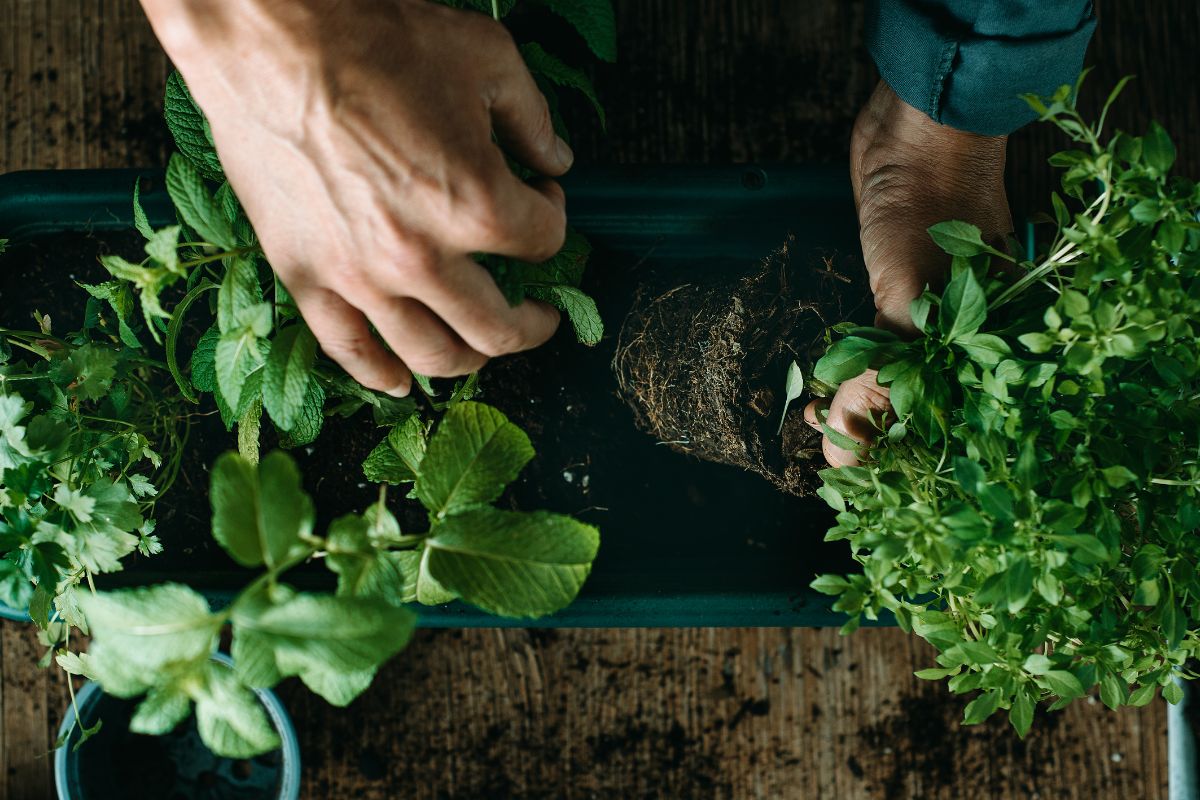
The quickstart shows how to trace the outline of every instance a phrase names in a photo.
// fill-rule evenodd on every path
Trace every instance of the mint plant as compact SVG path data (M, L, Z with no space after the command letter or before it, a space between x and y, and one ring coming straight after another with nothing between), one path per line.
M144 240L143 257L100 256L111 280L79 286L87 294L84 329L59 338L47 317L36 314L37 330L0 330L0 600L30 610L51 659L70 674L90 677L119 698L145 695L130 724L137 733L167 733L194 709L202 739L216 754L246 758L279 745L252 691L294 675L331 703L344 706L368 687L378 666L405 646L417 619L409 603L442 604L459 598L497 615L536 619L570 604L588 575L600 541L596 529L561 514L501 510L491 505L534 455L529 438L497 409L471 400L478 390L477 375L464 379L442 400L427 379L416 376L425 397L398 399L363 388L319 354L316 340L264 258L253 229L222 171L207 122L177 72L166 81L165 116L178 148L166 170L166 188L178 216L175 224L154 228L133 186L133 220ZM126 556L161 552L152 512L178 472L190 418L210 401L236 440L237 452L223 455L212 470L212 535L235 562L258 573L226 608L214 609L200 593L180 583L98 593L93 576L122 569ZM322 536L314 531L314 510L293 460L281 450L259 457L264 423L272 425L283 449L312 443L329 415L352 416L366 410L387 435L362 466L367 479L380 484L379 500L363 513L339 517ZM578 288L591 250L586 239L572 230L562 251L543 265L479 254L513 304L534 297L562 308L584 344L596 344L604 332L594 301ZM615 58L613 14L609 0L538 2L573 24L599 58ZM561 134L557 87L577 89L603 114L587 76L532 43L521 50L551 105ZM404 531L386 504L389 485L405 486L429 514L426 530ZM286 572L318 560L337 576L336 592L302 593L284 583ZM225 631L232 639L233 670L210 659ZM517 2L448 2L501 16ZM87 653L72 648L74 630L92 637ZM100 728L98 724L81 735L77 747Z
M1049 159L1062 169L1065 198L1053 195L1050 244L1041 258L1024 260L986 245L975 227L957 221L934 225L929 234L953 258L951 279L941 295L928 292L912 303L912 319L924 338L907 342L882 329L838 326L839 338L815 367L816 379L835 386L872 368L890 392L893 415L878 422L880 437L866 449L825 426L837 444L862 451L862 465L824 470L821 495L839 514L826 539L848 541L862 574L820 576L812 587L836 597L834 608L850 615L845 632L885 611L938 649L937 666L917 673L922 678L945 679L955 693L979 692L965 710L965 723L977 723L1003 708L1021 736L1029 730L1037 703L1058 709L1096 689L1108 707L1147 705L1159 691L1173 704L1182 698L1178 679L1196 677L1186 664L1198 651L1200 537L1200 432L1197 401L1200 396L1200 189L1194 181L1170 174L1176 151L1164 129L1153 123L1144 136L1104 135L1104 119L1125 81L1121 81L1092 125L1075 108L1079 85L1062 87L1051 98L1026 98L1043 119L1054 124L1078 146Z
M481 403L462 402L449 409L428 442L416 415L390 433L388 476L400 483L415 483L414 492L429 511L430 528L423 532L404 532L386 504L386 484L377 503L363 513L336 518L322 538L313 532L314 511L295 464L281 450L268 454L258 465L232 452L221 457L214 468L211 489L213 536L239 565L263 570L227 607L215 612L200 594L179 583L86 596L81 599L94 638L90 650L73 661L72 668L102 683L106 691L125 698L146 694L130 722L133 731L150 734L169 733L194 707L202 739L216 752L242 758L279 746L277 737L249 688L266 688L293 674L333 705L345 706L369 686L377 668L407 644L417 617L404 605L415 601L441 604L460 597L490 612L511 616L541 616L569 604L587 576L599 542L597 530L564 515L500 511L488 505L534 454L527 437L498 411ZM281 581L286 572L309 559L319 559L338 576L336 593L301 593ZM231 628L234 668L231 676L211 660L224 628Z

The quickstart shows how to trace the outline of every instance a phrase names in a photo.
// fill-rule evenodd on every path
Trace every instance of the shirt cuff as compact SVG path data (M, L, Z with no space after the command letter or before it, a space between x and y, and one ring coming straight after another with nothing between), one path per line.
M1027 93L1046 95L1078 78L1096 22L1091 0L872 0L868 10L866 40L882 77L901 99L941 124L985 135L1006 135L1037 117L1019 95Z

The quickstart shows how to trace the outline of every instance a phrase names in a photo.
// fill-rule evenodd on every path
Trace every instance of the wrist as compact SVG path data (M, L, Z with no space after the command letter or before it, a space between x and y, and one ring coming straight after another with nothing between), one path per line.
M201 60L208 65L225 55L240 59L267 50L298 49L320 29L322 17L336 4L330 0L139 0L157 37L175 65L185 72L190 64Z
M852 138L851 156L854 174L869 174L882 166L895 165L898 160L909 162L908 166L927 168L939 174L962 172L971 175L980 182L1003 180L1007 135L989 136L958 129L939 123L901 99L885 82L881 81L856 121Z

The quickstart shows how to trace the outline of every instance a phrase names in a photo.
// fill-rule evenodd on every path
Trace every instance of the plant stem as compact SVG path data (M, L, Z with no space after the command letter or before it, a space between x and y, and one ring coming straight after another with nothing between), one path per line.
M261 248L257 247L243 247L180 263L180 268L189 269L198 266L222 260L229 257L233 257L241 255L262 253Z
M492 13L495 20L499 21L500 19L499 0L492 0Z
M1082 253L1074 243L1068 243L1037 267L1024 275L998 296L988 307L990 312L1012 299L1058 266L1064 266ZM1100 206L1092 220L1093 225L1099 224L1108 211L1112 194L1111 170L1102 177L1104 188L1100 198Z
M1200 479L1188 481L1183 481L1174 479L1160 478L1152 478L1149 483L1160 485L1183 487L1200 487Z

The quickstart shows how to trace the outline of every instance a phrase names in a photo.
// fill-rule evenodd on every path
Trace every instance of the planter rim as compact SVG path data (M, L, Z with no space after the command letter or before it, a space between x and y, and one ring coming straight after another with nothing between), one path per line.
M821 543L826 525L813 514L832 517L821 502L788 510L799 523L783 525L773 516L766 532L744 514L727 511L739 504L710 470L703 499L719 507L723 526L707 524L689 504L697 529L672 517L652 524L643 522L663 515L662 500L655 491L638 489L623 510L624 519L638 519L642 535L606 536L603 552L579 597L563 611L537 620L496 618L462 602L414 608L423 627L786 627L841 626L846 615L832 610L833 600L808 588L811 574L857 569L845 549ZM685 165L579 165L563 182L571 197L573 224L610 257L639 264L650 256L674 268L746 260L748 252L768 252L790 235L813 246L814 252L853 255L859 247L852 195L840 166L799 164ZM141 203L153 225L175 220L159 168L124 170L51 170L0 174L0 233L14 243L58 233L133 230L131 194L135 180L142 177ZM244 583L244 574L220 565L189 570L149 565L149 570L105 575L105 590L169 581L186 583L216 604ZM298 573L292 578L302 590L330 588L331 576ZM775 496L760 479L750 477L759 496ZM639 452L649 452L651 439L637 435ZM867 625L895 625L889 614ZM646 488L659 476L647 475ZM678 485L674 497L684 497Z
M254 692L266 710L281 739L282 761L282 775L277 800L298 800L301 774L299 746L294 726L285 708L272 690L255 688ZM78 800L67 789L68 776L67 767L72 754L66 742L55 751L54 774L57 800ZM102 687L95 681L87 681L77 694L77 704L81 706L90 701L95 695L103 693ZM63 738L76 721L75 708L69 705L59 730L59 736ZM218 652L212 654L211 659L231 668L234 662L229 655Z

